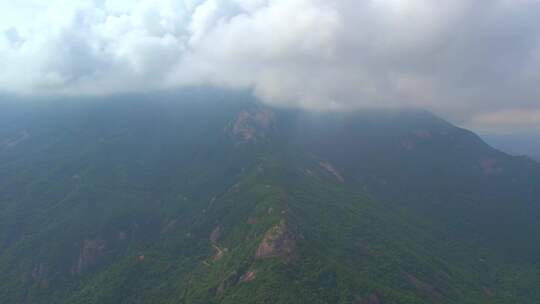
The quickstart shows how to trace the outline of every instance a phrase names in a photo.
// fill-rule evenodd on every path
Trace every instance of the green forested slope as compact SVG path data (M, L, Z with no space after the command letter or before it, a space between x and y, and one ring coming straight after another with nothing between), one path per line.
M318 114L265 108L237 95L189 94L174 99L165 95L161 101L127 100L83 103L45 102L38 104L2 103L0 137L0 303L503 303L536 303L540 299L536 233L540 226L536 220L540 169L536 163L506 155L488 147L475 136L425 113Z

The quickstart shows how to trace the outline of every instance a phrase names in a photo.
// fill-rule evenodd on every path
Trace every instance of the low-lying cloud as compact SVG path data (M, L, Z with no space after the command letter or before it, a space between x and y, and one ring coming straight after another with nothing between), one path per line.
M75 1L42 1L32 0L0 5L0 91L32 95L65 94L79 95L141 92L195 85L208 85L238 89L251 89L261 100L276 105L318 108L393 107L418 107L430 109L464 123L486 121L493 122L499 113L521 114L524 109L540 110L540 2L536 0L454 0L450 1L412 0L192 0L122 1L101 0ZM527 119L528 123L538 124L538 119Z

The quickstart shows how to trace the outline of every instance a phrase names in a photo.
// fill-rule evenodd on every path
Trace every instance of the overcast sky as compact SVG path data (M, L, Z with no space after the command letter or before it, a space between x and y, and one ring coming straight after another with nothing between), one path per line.
M257 97L269 104L315 108L386 107L417 107L426 108L462 124L477 128L508 129L540 128L540 1L536 0L182 0L132 1L91 0L87 1L21 0L0 2L0 91L34 95L65 94L78 95L141 92L193 85L212 85L228 88L252 89Z

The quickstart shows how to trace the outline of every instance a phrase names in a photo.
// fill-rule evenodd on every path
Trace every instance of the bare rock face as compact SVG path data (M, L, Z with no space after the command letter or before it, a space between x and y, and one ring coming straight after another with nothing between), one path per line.
M96 239L98 240L84 240L81 249L79 256L77 260L74 264L71 269L71 274L81 274L84 270L97 264L99 258L103 255L103 251L105 248L105 242L102 240Z
M430 130L422 129L418 129L414 131L413 132L414 136L419 139L428 139L432 137L433 135L431 131Z
M48 274L48 267L42 263L38 263L40 264L35 265L31 273L32 280L37 283L39 283L40 287L44 288L48 288L49 285L47 276Z
M344 178L340 175L338 171L330 164L325 162L320 162L319 165L328 172L332 174L338 181L342 183L345 182Z
M212 258L213 261L217 261L221 260L226 252L228 251L227 248L225 248L223 249L218 246L214 244L212 246L215 251L215 255Z
M433 136L432 132L429 130L421 129L417 129L407 136L403 137L400 141L399 144L401 148L407 151L411 151L415 150L418 144L422 142L426 141L432 138Z
M20 143L26 140L30 137L30 134L25 130L18 134L13 138L8 138L1 140L0 141L0 150L1 150L5 148L12 148L16 146Z
M209 237L209 238L212 243L216 243L220 237L221 235L221 230L222 230L220 226L218 226L214 228L214 229L211 233Z
M271 129L275 121L275 117L273 112L270 109L261 108L250 111L244 111L240 112L232 126L232 133L235 137L243 139L245 141L251 141L265 136L267 132Z
M249 271L247 272L239 278L239 283L246 283L251 281L255 279L256 277L256 272L254 271Z
M295 238L292 232L288 228L284 220L279 224L269 229L266 233L258 248L256 253L255 258L260 259L276 257L289 258L292 254L295 248Z
M485 175L494 175L498 174L502 172L502 168L499 165L496 159L490 158L484 158L479 161L480 166L482 170Z

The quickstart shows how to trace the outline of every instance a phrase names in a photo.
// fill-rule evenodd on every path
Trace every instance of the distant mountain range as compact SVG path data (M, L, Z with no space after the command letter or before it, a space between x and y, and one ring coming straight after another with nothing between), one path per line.
M222 92L191 92L180 95L165 95L159 98L119 97L109 101L84 101L4 102L0 104L0 303L355 303L359 304L404 303L540 303L540 164L528 158L509 155L492 148L471 132L457 127L427 112L403 111L386 112L366 111L344 113L278 109L261 105L242 94Z

